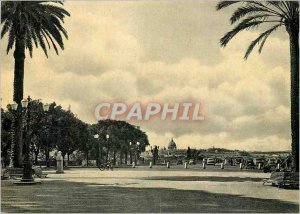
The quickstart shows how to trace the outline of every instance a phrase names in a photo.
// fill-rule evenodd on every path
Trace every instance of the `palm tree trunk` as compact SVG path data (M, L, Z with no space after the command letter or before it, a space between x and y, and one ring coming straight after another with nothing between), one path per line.
M290 59L291 67L291 125L292 145L292 167L293 171L299 172L299 35L298 28L293 28L289 31L290 43L290 49L291 61Z
M22 109L21 102L23 98L23 92L24 72L25 50L24 39L22 38L17 38L16 41L15 49L14 54L15 61L14 74L14 93L13 97L14 101L18 104L18 108L17 108L15 124L14 135L15 148L14 155L14 161L13 166L16 167L22 167L22 160L23 138L23 127L22 122L23 124Z

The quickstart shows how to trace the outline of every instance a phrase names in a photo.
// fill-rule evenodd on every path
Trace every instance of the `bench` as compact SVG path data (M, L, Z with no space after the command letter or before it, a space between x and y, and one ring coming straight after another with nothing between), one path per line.
M9 177L9 178L14 179L22 177L23 173L23 168L8 168L7 170Z
M14 179L21 178L23 175L23 168L8 168L7 170L8 172L9 178ZM46 178L48 174L44 173L43 173L41 169L37 167L36 167L32 169L33 171L32 173L34 177L42 178Z
M7 169L1 169L1 180L8 179L9 177Z
M299 173L297 172L272 172L270 178L268 179L264 179L263 181L263 185L267 184L265 183L270 183L274 186L277 186L278 188L287 187L295 188L299 188Z
M48 174L42 172L42 169L38 167L34 167L36 168L33 168L34 172L34 176L40 178L46 178Z

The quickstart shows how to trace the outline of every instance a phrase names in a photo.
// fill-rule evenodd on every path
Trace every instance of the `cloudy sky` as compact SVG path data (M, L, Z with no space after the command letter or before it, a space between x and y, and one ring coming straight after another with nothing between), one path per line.
M226 31L232 28L229 24L229 19L232 9L215 12L216 1L178 1L174 2L162 1L135 1L107 2L103 1L81 2L66 1L65 7L72 15L66 21L65 26L69 35L69 40L65 41L65 51L60 51L60 55L56 56L53 50L47 60L40 49L35 50L32 60L27 55L25 70L25 96L31 95L34 99L42 98L44 102L56 102L66 108L70 105L72 110L85 122L95 123L94 111L97 103L123 101L128 103L157 101L171 103L187 101L200 102L204 108L205 121L195 122L181 122L153 120L137 124L148 134L151 145L166 146L173 136L179 148L191 147L196 148L220 147L234 149L257 150L290 150L290 132L289 63L289 46L287 34L281 29L268 39L261 55L257 55L257 49L246 62L242 59L248 44L260 34L260 29L242 33L224 49L219 46L219 40ZM1 88L4 107L12 101L13 83L13 54L5 55L6 40L1 40Z

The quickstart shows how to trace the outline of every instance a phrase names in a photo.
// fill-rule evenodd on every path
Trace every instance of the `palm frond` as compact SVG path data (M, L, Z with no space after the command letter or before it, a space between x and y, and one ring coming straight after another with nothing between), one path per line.
M279 11L269 6L268 1L249 1L249 4L255 5L259 7L263 8L270 13L276 15L280 17L284 17L284 15Z
M36 47L37 49L38 47L38 41L37 36L33 28L29 29L31 30L31 36L33 40Z
M244 30L247 30L258 26L263 23L265 22L263 21L252 21L250 22L246 22L248 23L243 22L238 25L232 30L227 33L222 37L220 41L221 45L221 46L225 47L228 43L235 35Z
M217 4L216 9L219 10L220 10L227 7L232 5L236 3L239 3L239 1L221 1Z
M258 7L254 5L246 5L248 6L240 7L236 10L234 12L230 19L231 23L232 24L233 24L237 21L238 21L242 18L248 15L258 14L260 16L267 16L265 17L273 16L277 16L273 14L271 14L266 10L264 8Z
M55 51L58 56L59 54L59 53L56 45L51 36L48 32L43 30L43 32L47 35L50 40Z
M62 32L66 39L68 39L67 31L63 28L61 24L57 18L53 16L51 16L51 20L53 24L57 29L58 31Z
M62 19L66 16L70 16L70 13L64 9L63 8L52 5L48 5L50 4L46 5L45 4L45 8L49 13L53 14Z
M49 49L51 49L51 47L47 37L45 33L43 32L45 31L41 31L41 33L45 39L47 43Z
M276 8L281 14L284 17L289 18L289 12L288 12L286 7L285 6L282 1L267 1L266 4L269 4Z
M7 55L9 52L11 48L12 50L13 44L14 46L15 38L14 27L12 26L9 33L8 40L7 50L6 48Z
M65 17L70 16L69 12L63 8L55 5L54 4L58 3L62 5L61 1L6 1L1 4L1 23L2 27L1 32L1 38L8 33L8 37L7 54L18 38L18 41L23 41L24 48L28 49L31 57L34 43L36 47L40 46L47 57L48 57L48 51L52 45L58 55L58 46L62 49L64 49L64 45L62 35L68 40L68 36L67 32L62 25Z
M26 35L26 39L25 43L27 44L25 44L29 51L30 56L32 59L32 55L33 49L32 40L31 31L29 26L26 27L28 27L26 31L27 37Z
M252 51L256 45L261 44L258 51L260 54L262 50L267 39L274 31L281 26L285 26L288 32L295 29L299 31L299 1L242 1L244 5L236 8L232 15L230 19L232 25L238 22L240 23L230 31L225 34L220 40L221 47L225 47L232 38L236 36L239 32L252 29L257 27L264 23L277 23L268 30L264 32L250 44L245 54L244 58L247 59ZM230 1L222 1L216 5L218 10L225 8L232 5L238 2Z
M3 25L1 32L1 40L5 34L9 31L11 25L11 21L10 20L6 20L4 24Z
M261 53L261 52L266 40L270 34L274 31L279 27L282 25L280 24L276 24L278 25L275 25L271 28L260 35L258 38L251 42L251 43L248 48L244 57L246 59L248 58L250 54L253 50L255 46L261 42L261 45L259 49L259 53Z
M41 47L43 50L47 58L48 58L47 48L46 47L43 36L41 32L40 31L38 35L37 33L37 38Z

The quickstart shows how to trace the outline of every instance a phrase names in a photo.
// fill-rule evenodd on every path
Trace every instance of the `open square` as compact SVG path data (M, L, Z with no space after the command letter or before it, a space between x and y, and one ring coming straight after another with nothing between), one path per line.
M129 212L133 213L158 212L278 212L299 212L298 190L280 189L275 187L262 185L262 179L271 176L267 173L230 170L221 171L212 167L204 171L197 166L190 169L175 168L167 169L162 166L156 166L154 170L147 167L116 169L112 171L101 171L97 168L65 170L65 174L56 174L54 170L49 171L48 178L40 179L43 184L32 186L14 186L11 180L2 180L2 204L1 202L2 212L34 212L43 213L47 212L74 213L87 212L91 213L104 212L112 213Z

